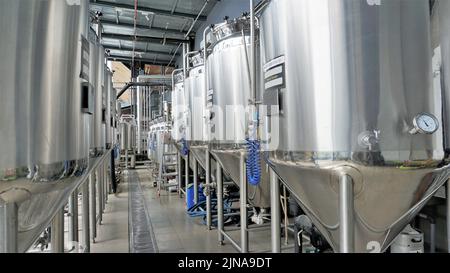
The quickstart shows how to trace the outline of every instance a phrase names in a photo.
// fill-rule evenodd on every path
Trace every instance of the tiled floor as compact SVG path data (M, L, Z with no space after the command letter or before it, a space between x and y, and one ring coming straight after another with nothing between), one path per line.
M219 247L217 230L207 230L206 226L202 224L202 219L189 217L186 213L185 200L174 193L169 194L164 190L159 197L156 190L153 185L148 169L141 168L136 170L141 182L141 187L146 200L152 226L156 239L157 245L157 249L162 253L174 252L179 253L183 253L187 252L192 253L235 253L236 251L229 242L225 241L225 245ZM103 224L98 231L98 239L97 243L91 246L92 252L128 252L128 199L127 186L124 182L121 186L122 192L109 198ZM250 251L261 251L270 249L270 229L259 231L253 231L249 233L250 247ZM239 231L234 231L229 233L235 240L239 241Z

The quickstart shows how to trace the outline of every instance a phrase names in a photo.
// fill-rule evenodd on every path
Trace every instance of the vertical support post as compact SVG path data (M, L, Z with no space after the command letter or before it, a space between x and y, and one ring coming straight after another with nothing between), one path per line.
M280 203L280 189L279 180L277 175L271 168L270 173L270 189L271 211L271 245L272 253L281 253L281 230L280 225L281 227Z
M187 200L188 196L187 194L189 182L189 173L190 169L189 162L189 152L186 156L185 163L185 197L186 203L187 205Z
M98 211L98 216L99 222L97 223L101 224L102 222L102 218L103 200L103 182L104 184L103 177L103 168L101 164L100 163L99 168L97 173L98 177L98 180L96 184L97 184L98 188Z
M18 209L16 203L4 203L0 202L0 253L18 253Z
M241 153L240 158L240 206L241 236L241 253L248 253L249 248L248 247L249 242L248 241L248 222L247 199L247 183L246 179L245 160L245 153Z
M194 204L197 204L198 202L198 163L194 156L193 159L193 169L194 167L193 174L193 181L194 199Z
M51 245L52 253L64 253L64 208L61 208L57 213L53 219L51 225Z
M447 213L446 217L447 227L447 250L449 254L450 252L450 180L448 180L446 184L446 207Z
M89 181L86 181L82 186L82 222L83 226L82 230L83 237L82 235L83 245L86 253L90 253L90 229L89 200L90 196L89 195L89 184L91 183L92 179L92 174L89 179Z
M125 152L125 169L128 169L128 149L126 149Z
M205 162L206 166L205 165L206 171L206 201L207 227L208 230L211 230L211 194L210 190L211 184L211 156L209 148L206 151L206 158Z
M348 175L341 175L339 182L339 206L340 228L340 253L354 253L354 218L353 220L354 212L353 185L352 178Z
M182 182L181 184L182 178L182 170L181 163L182 157L180 153L181 152L177 152L177 175L178 189L178 193L181 199L182 194L181 192Z
M79 242L78 227L78 189L76 189L69 198L69 215L70 213L69 222L69 241L72 242Z
M90 204L91 202L90 211L90 228L92 231L92 242L95 243L95 240L97 236L97 231L96 227L97 227L96 223L97 223L96 219L97 215L96 208L97 204L96 199L96 177L97 179L96 174L94 171L90 176L89 181L90 187ZM87 204L89 210L89 201L87 201L88 202ZM89 189L88 188L87 193L89 193ZM89 185L86 183L88 187L89 187Z
M224 228L224 218L223 197L223 174L222 169L220 164L217 160L216 163L216 171L217 193L217 216L218 222L217 226L218 232L218 240L220 245L223 245L224 239L222 232Z

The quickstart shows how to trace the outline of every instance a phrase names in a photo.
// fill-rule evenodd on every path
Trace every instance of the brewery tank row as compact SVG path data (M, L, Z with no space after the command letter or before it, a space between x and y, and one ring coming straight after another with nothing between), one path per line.
M2 235L7 235L8 240L0 241L0 251L25 252L49 224L57 212L67 201L72 192L79 187L100 157L115 144L114 133L116 116L115 91L112 87L112 74L106 66L105 52L96 34L89 26L89 0L73 1L48 0L42 1L23 0L21 1L0 1L0 19L2 27L0 31L2 38L0 45L1 63L0 79L2 83L0 106L1 116L0 121L2 145L0 145L0 205L2 209L2 221L8 221L8 226L2 225Z
M336 252L352 252L385 251L396 237L414 218L441 186L448 180L449 172L444 149L444 138L448 136L443 130L448 119L441 103L433 103L437 94L432 90L430 6L428 1L407 1L395 0L376 5L364 0L352 1L305 0L272 0L262 2L258 7L255 23L255 35L250 37L251 20L248 14L210 27L205 30L203 48L191 57L187 56L187 70L178 72L173 93L173 121L172 135L180 151L185 145L195 160L205 167L205 154L210 153L223 169L224 174L238 185L242 179L241 156L245 157L249 186L257 186L261 197L251 205L258 207L270 207L269 173L277 177L296 199L302 209ZM448 44L448 27L441 31L443 47ZM257 175L257 183L251 183L255 175L248 171L250 167ZM256 152L252 137L260 144ZM215 173L211 170L211 180L216 180ZM445 4L441 16L445 22ZM443 53L444 59L448 54L448 46ZM254 104L259 111L251 111ZM252 78L253 67L257 74ZM251 93L255 84L256 94ZM253 49L251 37L255 37Z

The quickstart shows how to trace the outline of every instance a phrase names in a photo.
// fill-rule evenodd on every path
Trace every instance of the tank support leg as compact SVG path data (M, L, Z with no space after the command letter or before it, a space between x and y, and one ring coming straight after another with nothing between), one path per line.
M53 219L51 225L51 245L52 253L64 253L64 208L61 208L57 213Z
M198 163L196 159L194 157L193 159L193 169L194 167L193 174L193 181L194 199L194 204L197 204L198 202Z
M18 247L17 243L18 239L18 209L15 203L0 203L0 253L18 253Z
M86 181L82 186L82 222L83 226L82 228L84 252L89 253L90 251L90 225L89 204L89 184L91 183L93 175L91 175L89 181Z
M340 176L339 185L339 207L340 229L340 253L354 253L354 218L353 220L354 212L353 182L351 177L347 175Z
M186 156L185 163L185 196L186 204L188 203L187 192L188 191L189 179L190 168L189 163L189 152Z
M224 236L223 236L222 232L224 228L224 221L223 200L223 175L221 166L219 162L217 160L216 165L216 171L217 193L217 218L218 240L220 245L222 245L224 240Z
M248 222L247 199L247 183L246 179L245 160L245 153L241 153L240 158L240 217L241 225L240 229L241 233L241 253L248 253Z
M90 192L88 188L86 198L88 200L87 196L90 194L90 199L91 207L90 214L88 213L86 214L90 216L90 224L92 232L91 237L92 235L92 242L96 243L95 242L95 240L97 236L96 223L96 214L97 216L96 208L97 204L96 199L96 183L96 176L95 172L90 175L89 181L90 183ZM89 201L87 201L87 208L89 211ZM89 226L87 226L88 228L89 230ZM90 237L89 240L91 239Z
M271 211L271 243L272 253L281 253L281 231L280 224L281 220L280 211L280 190L278 177L276 173L272 170L270 170L270 189Z
M206 166L206 204L207 224L207 230L211 230L212 217L211 216L211 195L210 191L211 181L211 155L209 149L207 149L206 152L206 158L205 162Z
M447 213L446 217L447 227L447 243L448 253L450 253L450 180L448 180L446 186L446 201Z
M69 199L69 211L70 215L69 220L69 241L73 242L77 242L79 241L78 230L78 190L76 189L72 194L70 198Z

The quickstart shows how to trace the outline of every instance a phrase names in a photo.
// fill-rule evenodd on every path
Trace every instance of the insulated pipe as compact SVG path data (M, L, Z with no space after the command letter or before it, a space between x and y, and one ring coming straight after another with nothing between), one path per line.
M78 230L78 191L76 188L75 190L71 195L69 198L69 211L70 215L69 220L69 241L72 242L77 242L79 241Z
M353 188L353 183L352 178L348 175L342 175L339 180L339 215L340 223L339 227L340 231L340 253L354 253L354 221L353 217L354 211Z
M91 174L89 181L89 183L85 182L82 186L82 225L83 223L82 232L83 236L82 237L84 249L86 253L90 253L90 225L89 204L89 185L91 181L92 176Z
M57 213L53 219L51 225L51 247L52 253L64 253L64 208L61 208Z
M0 253L18 253L18 206L14 203L3 203L0 199Z
M240 217L241 249L241 253L248 253L248 243L249 245L248 236L248 223L247 200L247 186L245 166L245 154L241 152L239 166L240 164L240 212L241 216Z
M281 231L280 224L281 220L280 209L280 187L278 177L275 172L271 168L270 173L270 190L271 212L271 245L272 253L281 253ZM285 232L287 233L287 229Z
M224 237L222 232L224 229L224 221L223 200L223 176L222 169L220 164L217 160L216 163L216 172L217 194L217 221L218 237L219 245L223 245Z

